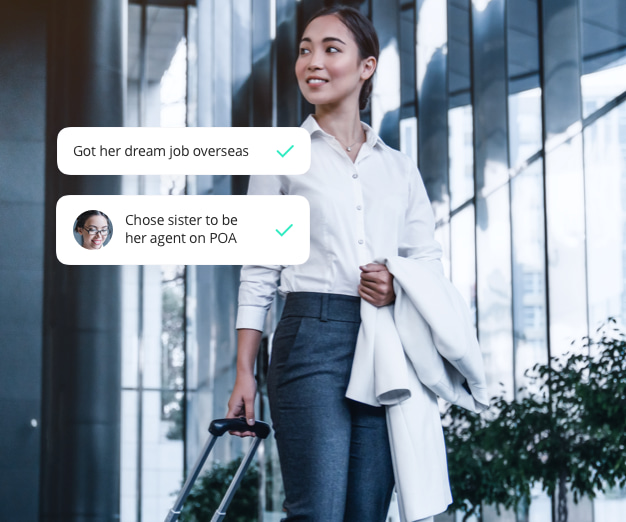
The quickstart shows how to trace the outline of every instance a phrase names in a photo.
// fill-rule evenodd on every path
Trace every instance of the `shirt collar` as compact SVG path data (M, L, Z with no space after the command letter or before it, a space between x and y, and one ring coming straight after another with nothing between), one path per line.
M311 136L318 135L322 136L326 138L335 139L334 137L323 130L315 119L311 113L302 124L301 127L307 130ZM366 143L372 148L377 145L381 145L385 144L382 140L370 126L363 122L361 122L362 127L366 134Z

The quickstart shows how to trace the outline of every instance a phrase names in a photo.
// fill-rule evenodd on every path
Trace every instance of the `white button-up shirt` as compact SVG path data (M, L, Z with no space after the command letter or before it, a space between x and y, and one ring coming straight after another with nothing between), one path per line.
M367 136L354 164L338 141L320 128L313 116L309 116L302 125L311 135L311 168L304 175L251 176L248 195L302 195L309 201L311 210L310 257L304 264L285 266L278 265L264 266L247 265L242 268L237 322L235 327L261 330L277 289L282 294L299 291L340 294L357 296L361 272L358 267L376 260L396 256L439 260L442 247L434 240L434 217L420 174L410 158L386 145L368 125L361 123Z

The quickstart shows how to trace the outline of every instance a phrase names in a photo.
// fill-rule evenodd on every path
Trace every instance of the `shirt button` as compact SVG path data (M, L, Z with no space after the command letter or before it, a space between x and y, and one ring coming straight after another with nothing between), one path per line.
M364 240L360 239L358 241L359 244L363 244L364 242Z
M361 210L362 208L361 204L360 206L359 204L356 208L357 210Z
M358 174L356 173L355 173L351 176L355 179L358 178Z

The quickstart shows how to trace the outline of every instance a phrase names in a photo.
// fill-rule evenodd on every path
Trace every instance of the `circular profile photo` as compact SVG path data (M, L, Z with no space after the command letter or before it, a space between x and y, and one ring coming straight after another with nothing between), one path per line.
M106 214L97 210L88 210L79 215L75 221L73 230L74 236L79 245L88 250L96 250L100 249L108 244L112 237L113 231L112 223Z

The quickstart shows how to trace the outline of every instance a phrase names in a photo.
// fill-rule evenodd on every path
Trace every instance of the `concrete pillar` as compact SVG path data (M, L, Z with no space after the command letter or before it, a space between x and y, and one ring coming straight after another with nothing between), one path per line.
M122 126L124 122L125 90L125 53L127 3L123 0L52 0L49 7L48 33L48 86L47 91L45 223L46 231L44 285L44 335L42 416L42 471L40 521L119 521L120 416L120 269L114 266L63 266L55 256L55 205L60 196L71 194L120 194L121 178L113 176L65 176L58 171L56 164L56 137L61 128L72 126Z
M2 507L2 520L29 521L37 520L38 514L40 459L42 322L43 308L43 259L45 231L44 218L44 177L46 70L46 0L35 0L31 2L3 2L0 18L0 213L0 342L0 503Z

